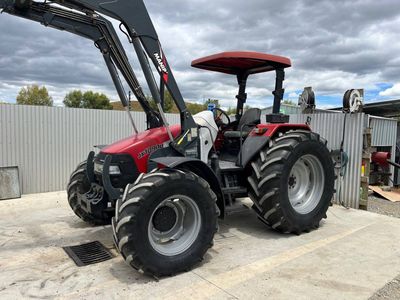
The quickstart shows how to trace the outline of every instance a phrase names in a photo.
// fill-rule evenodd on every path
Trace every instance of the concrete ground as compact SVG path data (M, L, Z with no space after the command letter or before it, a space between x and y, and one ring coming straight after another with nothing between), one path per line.
M215 247L209 251L203 264L190 272L158 281L144 276L127 266L120 256L99 264L78 268L60 247L98 240L114 251L110 227L91 227L80 221L67 206L65 192L25 196L21 199L0 202L0 299L40 298L83 299L108 299L119 298L142 299L186 299L190 298L241 299L368 299L400 274L400 219L384 216L363 211L347 210L340 207L333 207L319 230L299 236L278 234L262 225L250 210L233 216L220 223L220 233L216 236Z

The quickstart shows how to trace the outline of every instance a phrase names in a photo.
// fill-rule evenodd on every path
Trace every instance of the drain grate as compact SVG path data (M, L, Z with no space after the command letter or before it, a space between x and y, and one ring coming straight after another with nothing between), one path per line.
M97 241L75 246L63 247L64 250L68 255L76 264L78 267L85 266L102 262L106 261L114 257L110 252L104 245Z

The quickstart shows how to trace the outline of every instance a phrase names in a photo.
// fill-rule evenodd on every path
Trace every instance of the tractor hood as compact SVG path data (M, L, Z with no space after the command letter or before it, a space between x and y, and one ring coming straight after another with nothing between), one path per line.
M164 126L159 128L151 129L131 136L116 142L103 148L101 152L105 154L131 154L135 158L132 154L138 154L142 151L150 147L157 145L163 144L169 141L167 130ZM178 136L180 132L180 125L169 126L174 137Z

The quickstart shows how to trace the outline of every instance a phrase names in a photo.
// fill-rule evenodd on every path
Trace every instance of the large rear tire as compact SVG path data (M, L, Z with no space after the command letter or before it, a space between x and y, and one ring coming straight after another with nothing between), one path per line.
M171 169L165 169L140 176L136 183L127 186L122 199L117 201L116 214L112 221L113 227L114 241L118 249L128 264L143 273L157 277L174 275L181 272L189 270L196 264L200 262L209 248L213 246L213 239L218 227L217 220L219 213L216 203L217 198L205 180L190 172Z
M252 171L248 179L250 191L249 195L254 203L253 207L262 221L277 231L299 234L319 227L320 221L325 218L334 193L334 183L335 177L333 163L325 141L316 133L298 130L286 133L272 141L271 145L260 152L259 156L251 163Z
M85 222L86 222L92 225L107 225L111 223L111 216L105 212L102 216L99 216L87 213L81 206L78 201L78 194L84 194L90 190L90 183L87 178L86 173L86 160L77 166L76 170L72 173L67 189L68 201L70 206L76 215Z

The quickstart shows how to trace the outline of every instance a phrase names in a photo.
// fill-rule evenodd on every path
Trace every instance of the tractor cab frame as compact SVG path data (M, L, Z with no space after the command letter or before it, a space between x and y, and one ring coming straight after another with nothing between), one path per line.
M276 77L274 94L273 113L268 115L266 121L269 123L287 123L290 117L280 114L280 108L284 93L283 83L285 79L285 68L291 67L291 60L285 57L256 52L250 52L238 51L236 52L225 52L198 59L192 62L192 67L212 71L223 73L236 76L239 87L239 91L237 97L236 120L240 120L243 114L243 109L247 99L247 95L246 90L248 77L255 74L274 71L276 72Z

